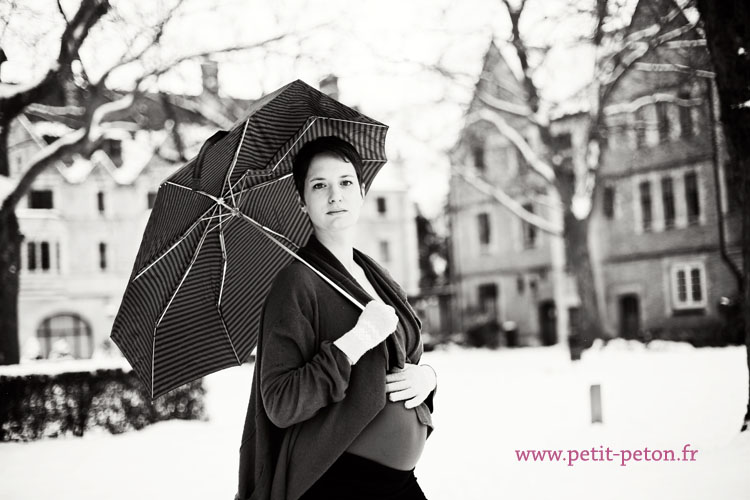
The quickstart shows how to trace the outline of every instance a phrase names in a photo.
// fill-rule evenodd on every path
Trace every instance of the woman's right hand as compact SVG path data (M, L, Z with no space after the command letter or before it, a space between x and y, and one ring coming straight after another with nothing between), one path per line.
M384 341L396 328L398 318L394 308L383 303L374 300L368 303L359 317L355 327L333 342L348 358L352 365L356 364L363 354Z

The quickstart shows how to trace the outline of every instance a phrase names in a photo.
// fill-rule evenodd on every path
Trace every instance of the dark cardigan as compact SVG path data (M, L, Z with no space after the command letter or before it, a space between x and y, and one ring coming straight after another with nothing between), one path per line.
M399 317L399 330L365 355L352 367L346 357L332 342L355 325L361 311L301 262L295 261L278 274L266 300L259 334L252 388L240 450L239 488L237 499L296 500L328 469L386 404L385 375L388 367L403 367L405 361L418 364L423 349L419 332L420 324L403 291L382 268L367 256L355 250L354 259L362 268L378 294L395 308ZM298 254L364 304L371 300L336 258L312 236ZM431 431L432 392L426 402L416 408L418 418Z

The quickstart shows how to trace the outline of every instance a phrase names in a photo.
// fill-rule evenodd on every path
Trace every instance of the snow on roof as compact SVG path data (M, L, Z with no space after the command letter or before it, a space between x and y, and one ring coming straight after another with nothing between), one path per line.
M65 166L61 161L55 164L56 169L67 183L78 184L85 182L90 174L98 167L103 168L118 185L130 185L141 175L160 146L170 139L167 130L137 130L133 136L129 131L117 128L103 130L104 137L121 140L122 164L118 167L104 151L96 151L89 160L79 155L73 155L73 165ZM61 137L75 130L61 123L43 121L33 122L21 114L19 121L40 148L46 147L47 143L43 140L43 136ZM182 124L179 129L189 156L197 152L203 142L212 132L213 128L194 124ZM4 187L0 186L0 195Z
M35 133L41 137L47 136L60 138L74 131L74 129L60 122L40 121L35 122L29 122Z
M573 97L558 103L552 106L549 113L549 117L550 121L555 121L563 118L581 113L587 113L591 110L591 105L587 98L583 96L573 96Z

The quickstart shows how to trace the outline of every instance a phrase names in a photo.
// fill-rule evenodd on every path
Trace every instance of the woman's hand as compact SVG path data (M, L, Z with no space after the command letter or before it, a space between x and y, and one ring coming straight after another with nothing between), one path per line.
M404 369L396 369L386 375L386 392L390 401L394 402L405 400L405 408L410 409L419 406L436 386L436 373L429 365L417 365L406 363Z

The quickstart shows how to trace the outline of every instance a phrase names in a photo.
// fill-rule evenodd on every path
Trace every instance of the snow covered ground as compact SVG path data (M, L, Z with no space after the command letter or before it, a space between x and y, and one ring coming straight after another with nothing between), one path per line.
M748 390L744 347L696 349L680 344L654 344L648 349L635 343L620 342L586 352L580 364L572 365L561 348L536 348L494 351L453 348L425 354L424 361L433 365L439 374L434 431L416 472L429 500L542 499L615 499L746 500L750 498L750 433L738 434ZM117 436L101 433L32 442L0 444L0 499L7 500L53 498L57 500L146 499L232 499L236 483L237 452L253 369L246 365L207 377L209 422L163 422L139 431ZM568 450L651 450L673 450L680 459L685 444L698 451L692 461L634 461L621 465L622 458L613 456L613 461L579 461L568 467ZM519 461L515 450L564 450L561 462ZM604 423L590 425L589 385L601 384Z

